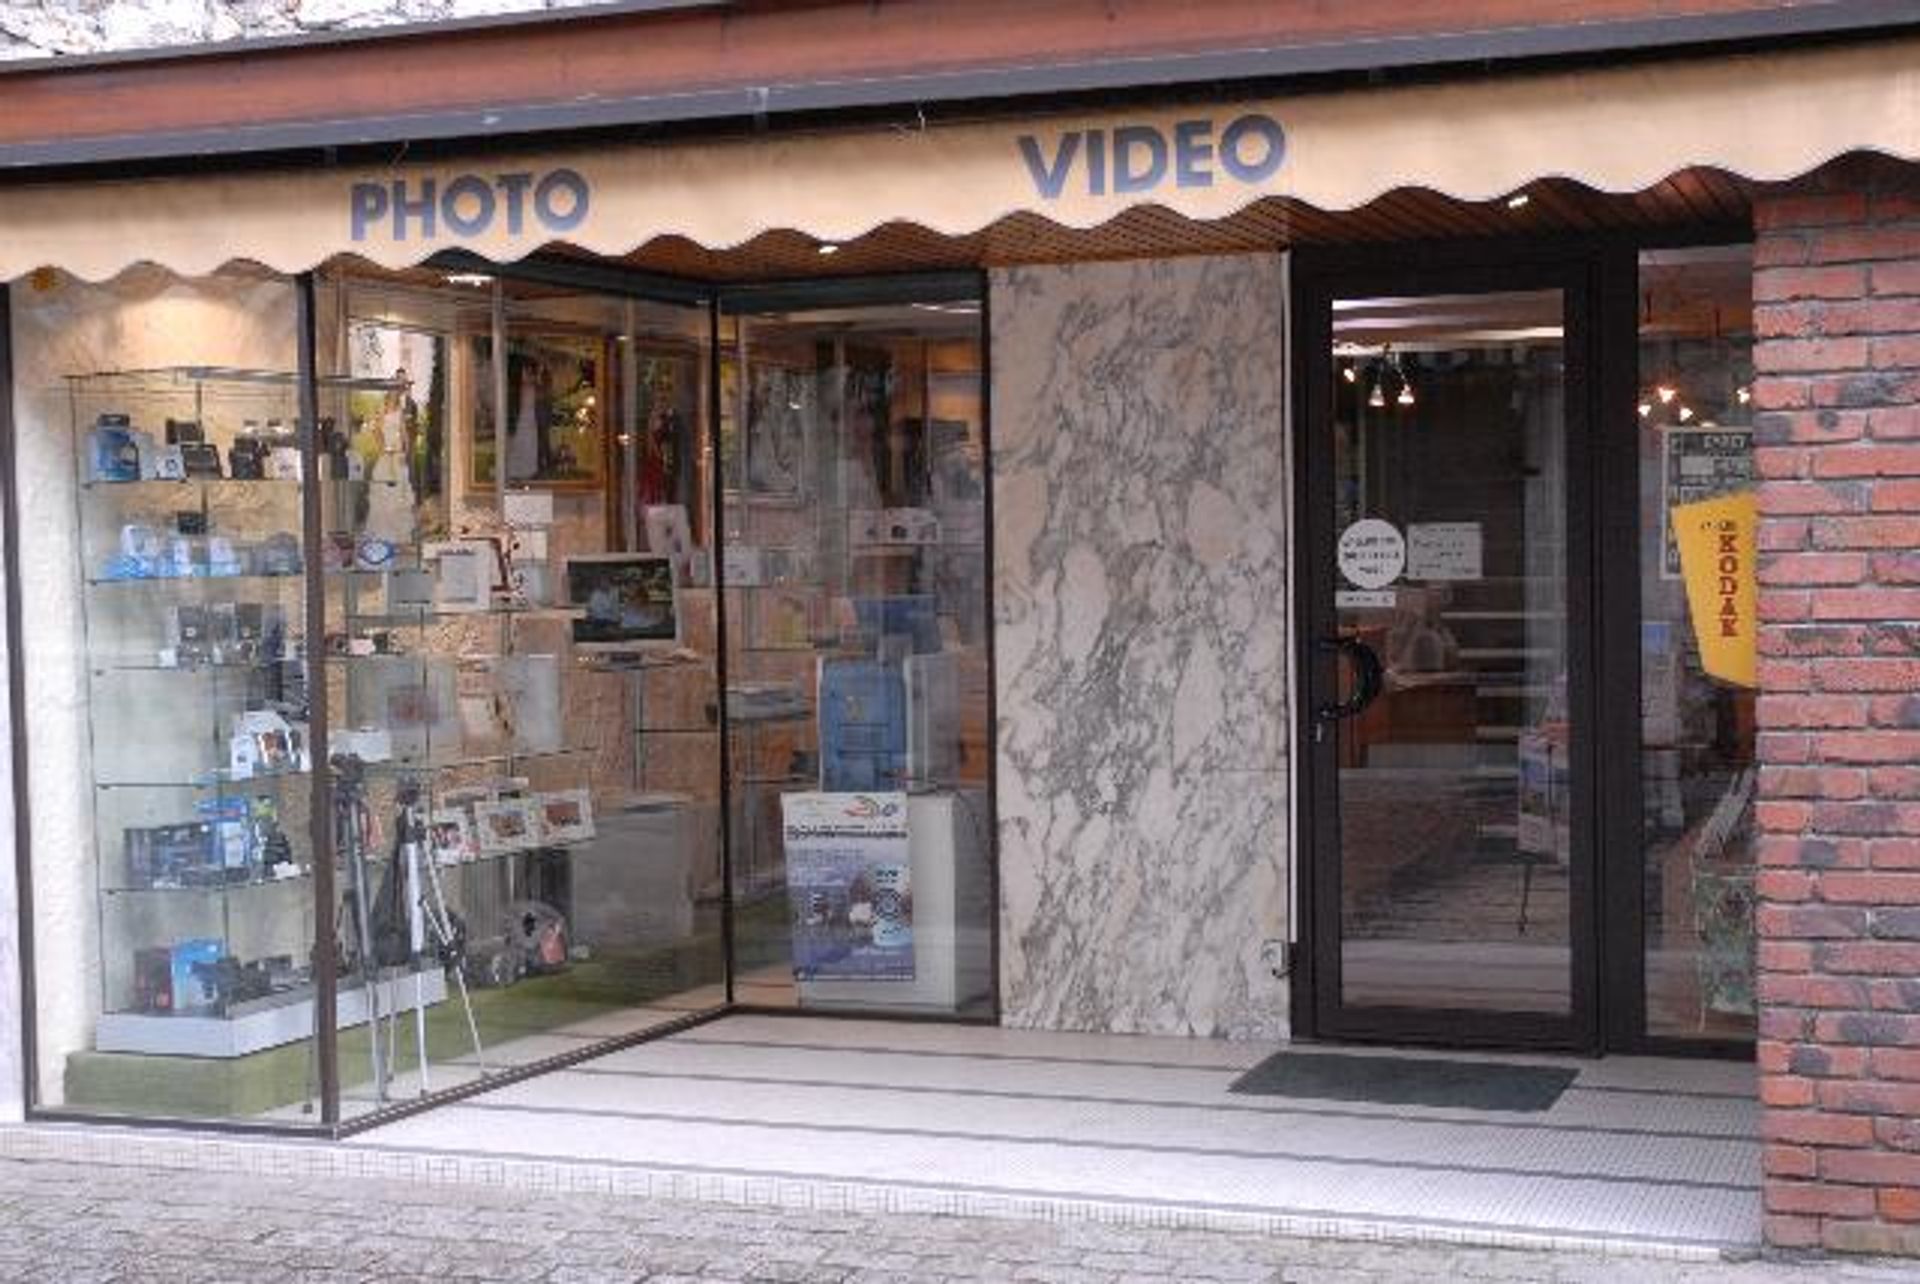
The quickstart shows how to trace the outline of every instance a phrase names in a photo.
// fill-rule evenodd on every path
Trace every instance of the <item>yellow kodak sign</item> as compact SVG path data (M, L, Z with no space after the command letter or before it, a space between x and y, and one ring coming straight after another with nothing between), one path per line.
M1752 491L1674 506L1670 512L1691 616L1704 671L1720 681L1748 687L1756 686L1756 611L1757 501Z

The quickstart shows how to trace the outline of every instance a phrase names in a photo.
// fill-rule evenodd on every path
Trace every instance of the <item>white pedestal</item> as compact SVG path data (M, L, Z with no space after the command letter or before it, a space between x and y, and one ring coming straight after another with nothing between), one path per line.
M112 1013L101 1016L96 1027L97 1051L230 1059L310 1038L314 1030L314 1001L310 989L242 1005L229 1016L157 1015L138 1013ZM367 989L356 979L343 977L337 996L337 1028L346 1029L367 1021ZM382 1016L391 1011L411 1012L415 1006L416 984L410 974L379 983ZM446 1000L446 976L437 966L421 972L420 985L425 1006L432 1007Z
M951 793L916 795L909 798L909 854L913 911L914 978L910 980L807 980L796 983L802 1008L951 1013L990 994L990 936L993 921L985 854L985 799L976 791L963 796Z

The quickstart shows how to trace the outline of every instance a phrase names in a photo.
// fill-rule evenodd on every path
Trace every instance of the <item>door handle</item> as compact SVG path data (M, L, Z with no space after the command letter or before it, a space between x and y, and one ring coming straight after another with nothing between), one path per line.
M1384 670L1379 658L1370 646L1354 637L1321 637L1316 644L1319 651L1345 654L1355 667L1355 688L1345 701L1322 704L1313 711L1316 722L1323 725L1357 716L1370 706L1379 695L1383 686Z

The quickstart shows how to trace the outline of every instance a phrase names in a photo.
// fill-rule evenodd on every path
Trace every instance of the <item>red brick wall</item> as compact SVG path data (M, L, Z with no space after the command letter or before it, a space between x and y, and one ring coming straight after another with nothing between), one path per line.
M1920 1254L1920 168L1863 162L1841 165L1756 200L1756 385L1760 528L1759 1056L1765 1124L1766 1233L1775 1245Z

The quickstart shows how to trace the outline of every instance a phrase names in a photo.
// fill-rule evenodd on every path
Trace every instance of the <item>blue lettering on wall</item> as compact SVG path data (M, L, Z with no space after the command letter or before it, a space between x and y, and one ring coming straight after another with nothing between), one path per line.
M543 173L460 174L441 184L432 177L355 182L350 188L348 204L351 240L362 242L386 229L394 241L477 238L488 234L502 221L507 235L519 236L531 228L557 235L575 230L587 220L591 206L591 187L585 176L568 167Z
M1192 119L1176 122L1170 131L1153 124L1122 125L1112 130L1073 130L1063 132L1049 150L1036 135L1020 135L1016 144L1038 195L1046 201L1057 200L1073 187L1093 196L1106 196L1110 184L1115 194L1139 194L1162 188L1170 177L1177 188L1206 188L1214 185L1218 174L1249 186L1263 184L1281 169L1287 150L1286 132L1278 120L1264 113L1250 113L1237 117L1218 130L1211 119Z

